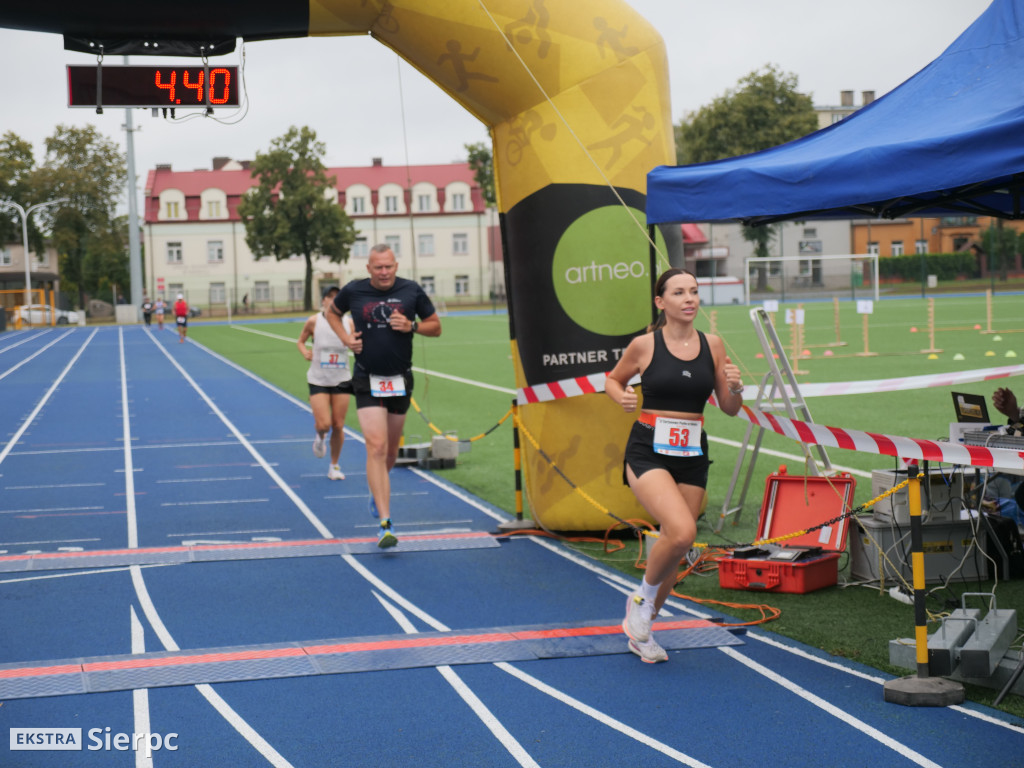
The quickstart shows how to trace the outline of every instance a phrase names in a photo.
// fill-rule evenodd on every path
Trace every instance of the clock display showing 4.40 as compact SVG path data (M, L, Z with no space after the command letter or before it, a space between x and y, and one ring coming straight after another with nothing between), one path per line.
M68 107L154 107L177 108L235 107L239 105L237 66L118 66L68 65ZM102 93L98 93L98 85L101 81Z

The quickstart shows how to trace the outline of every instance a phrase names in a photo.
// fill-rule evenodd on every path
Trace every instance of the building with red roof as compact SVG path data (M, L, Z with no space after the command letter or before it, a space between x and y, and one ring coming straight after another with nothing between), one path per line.
M370 166L327 168L327 175L337 180L329 195L354 221L358 234L347 263L335 263L324 257L314 261L314 297L323 286L366 276L365 265L371 247L379 242L389 244L399 260L399 275L419 281L430 295L449 302L484 303L493 295L504 296L504 276L496 214L486 205L468 163L389 167L376 157ZM215 157L210 170L174 171L170 165L159 165L148 173L145 190L144 223L146 290L152 296L172 297L184 292L190 304L212 314L241 311L302 310L305 261L301 254L283 260L255 259L245 242L245 227L236 210L243 194L256 185L247 162Z

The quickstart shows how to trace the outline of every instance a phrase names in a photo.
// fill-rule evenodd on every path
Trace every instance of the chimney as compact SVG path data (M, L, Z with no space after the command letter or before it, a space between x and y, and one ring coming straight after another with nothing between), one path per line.
M853 107L853 94L855 93L851 90L845 90L841 92L841 106L846 107Z
M375 157L373 158L372 159L372 166L375 167L382 167L382 158L380 157Z
M170 164L156 164L156 171L172 171L172 165Z
M212 169L216 171L221 169L231 161L231 157L214 157L212 164Z
M875 100L875 93L872 89L872 91L862 91L862 106L865 106L871 103Z

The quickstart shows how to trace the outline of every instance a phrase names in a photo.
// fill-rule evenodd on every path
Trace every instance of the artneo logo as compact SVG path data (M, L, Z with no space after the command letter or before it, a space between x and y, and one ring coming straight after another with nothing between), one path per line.
M610 336L626 334L645 326L651 320L649 262L649 246L643 226L644 214L634 209L626 210L618 206L606 206L586 213L571 224L557 244L552 264L552 279L556 295L562 308L574 322L593 333Z
M112 733L110 726L103 728L91 728L84 742L81 728L10 728L10 751L80 751L84 749L91 751L144 751L147 757L151 757L153 752L161 750L177 751L178 733L170 733L165 735L156 733Z

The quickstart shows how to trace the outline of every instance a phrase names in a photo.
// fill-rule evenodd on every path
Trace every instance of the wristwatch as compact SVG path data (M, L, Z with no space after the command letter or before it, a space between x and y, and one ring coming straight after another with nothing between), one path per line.
M418 323L417 321L413 321L411 325L411 333L415 334L418 328Z

